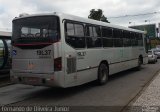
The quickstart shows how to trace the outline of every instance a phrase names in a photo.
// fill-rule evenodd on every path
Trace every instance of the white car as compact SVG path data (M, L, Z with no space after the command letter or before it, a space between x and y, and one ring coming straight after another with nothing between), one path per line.
M154 48L155 53L157 56L157 58L160 58L160 48L156 48L155 50Z
M149 50L148 53L148 63L156 63L157 61L157 56L155 52L155 50Z

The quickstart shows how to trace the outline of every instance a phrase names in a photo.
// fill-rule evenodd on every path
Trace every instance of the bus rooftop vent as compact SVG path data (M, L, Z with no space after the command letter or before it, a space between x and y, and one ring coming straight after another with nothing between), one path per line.
M18 17L22 17L30 15L27 13L22 13L18 15L20 16Z
M53 12L55 14L58 12Z

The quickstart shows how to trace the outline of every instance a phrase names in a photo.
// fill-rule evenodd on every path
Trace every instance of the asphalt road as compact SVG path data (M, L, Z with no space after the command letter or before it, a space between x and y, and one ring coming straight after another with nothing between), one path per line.
M106 109L110 111L121 111L123 108L125 106L132 100L153 77L160 69L160 61L155 64L150 64L144 65L140 71L130 70L113 75L109 78L109 82L105 85L101 86L97 86L95 82L92 82L81 86L63 89L59 88L36 87L32 86L21 85L17 84L3 87L0 88L0 104L3 105L11 105L22 106L20 105L31 106L36 105L42 106L46 105L61 106L72 106L70 110L78 110L83 112L82 110L97 112L101 112L104 111L106 112Z

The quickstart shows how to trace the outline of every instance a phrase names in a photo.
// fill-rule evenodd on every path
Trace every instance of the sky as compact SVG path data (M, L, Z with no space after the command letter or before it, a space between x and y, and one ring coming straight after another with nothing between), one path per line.
M129 16L118 18L111 18L114 17L129 15L133 15L149 13L155 12L159 12L160 10L159 3L160 5L160 0L0 0L0 30L11 30L12 28L12 20L20 14L22 13L35 14L39 13L58 12L66 13L82 17L87 18L91 9L102 9L104 14L112 24L115 24L123 26L130 26L142 24L149 24L156 23L160 22L160 13L153 14L140 16ZM147 22L144 21L147 20Z

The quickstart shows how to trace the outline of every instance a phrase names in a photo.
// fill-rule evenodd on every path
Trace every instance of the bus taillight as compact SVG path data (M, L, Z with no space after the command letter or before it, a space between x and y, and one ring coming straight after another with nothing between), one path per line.
M62 58L60 57L55 59L54 60L54 70L57 71L61 71L62 69Z

